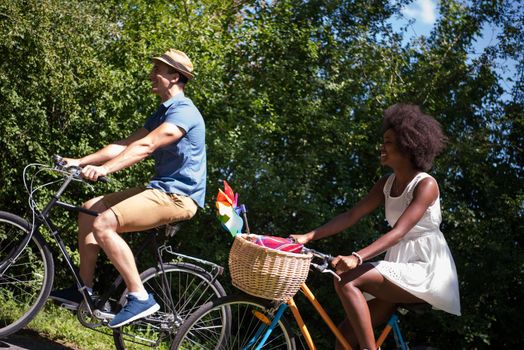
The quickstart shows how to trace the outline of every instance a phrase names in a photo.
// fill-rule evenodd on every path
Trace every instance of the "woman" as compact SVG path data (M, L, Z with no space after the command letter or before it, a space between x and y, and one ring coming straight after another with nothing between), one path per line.
M338 256L331 262L341 278L341 282L335 282L335 288L344 308L347 317L339 327L352 346L358 343L362 349L376 349L373 327L387 321L399 303L430 303L433 307L460 316L460 304L457 275L454 262L446 242L439 228L441 221L439 188L435 179L425 172L431 169L435 156L444 149L446 138L436 120L422 112L418 106L406 104L396 104L384 111L383 130L383 143L380 154L381 164L390 167L394 173L383 177L372 187L371 191L350 210L334 218L326 224L305 234L292 236L301 244L333 235L351 226L381 205L385 205L386 218L392 229L369 245L347 256ZM366 261L386 251L385 259L373 263ZM367 302L364 292L374 297Z

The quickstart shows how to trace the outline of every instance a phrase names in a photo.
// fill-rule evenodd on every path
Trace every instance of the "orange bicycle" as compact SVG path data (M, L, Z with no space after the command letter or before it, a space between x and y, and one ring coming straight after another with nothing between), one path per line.
M297 348L297 340L284 316L289 309L308 348L312 350L317 349L293 297L286 300L271 301L248 295L221 297L205 304L189 317L179 330L173 342L173 349L215 349L219 350L234 349L283 349L292 350ZM348 350L352 349L306 283L301 283L299 287L301 292L310 302L342 346ZM339 278L329 267L331 256L304 247L302 254L296 254L285 252L278 252L289 256L298 255L311 257L307 263L311 269L323 273L329 273ZM408 350L408 344L404 341L399 326L399 317L396 312L391 317L377 339L377 346L381 346L389 334L393 332L397 349ZM399 313L405 313L409 311L420 313L430 309L430 304L399 305ZM221 317L225 311L231 314L232 319L224 321ZM248 235L238 235L234 241L241 240ZM256 290L252 290L249 294L265 295ZM290 271L298 271L297 264L290 267ZM253 264L257 264L258 258L250 258ZM256 272L252 272L251 278L256 280ZM282 265L272 260L271 265Z

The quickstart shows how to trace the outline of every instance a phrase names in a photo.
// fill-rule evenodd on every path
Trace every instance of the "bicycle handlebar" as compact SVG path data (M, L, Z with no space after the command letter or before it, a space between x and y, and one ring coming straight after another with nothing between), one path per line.
M83 181L85 180L81 175L82 167L76 166L68 166L66 161L59 155L53 155L53 159L55 166L61 170L64 170L72 174L75 178ZM109 178L108 178L104 176L100 176L97 180L99 182L105 183L109 183L110 182Z
M310 248L303 247L303 253L310 253L321 262L317 263L312 261L310 264L314 269L321 273L328 273L333 275L339 281L341 280L340 276L332 270L330 264L334 257L328 254L322 253Z

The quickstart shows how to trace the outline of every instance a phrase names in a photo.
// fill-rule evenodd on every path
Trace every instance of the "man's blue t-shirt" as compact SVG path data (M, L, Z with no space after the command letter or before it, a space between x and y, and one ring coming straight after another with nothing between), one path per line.
M152 131L164 122L171 123L183 129L186 133L178 142L170 144L155 150L152 155L155 161L155 176L146 187L159 189L167 193L174 193L188 196L194 200L200 207L204 206L207 173L206 166L205 131L205 123L200 113L189 98L185 97L183 93L179 93L161 104L157 111L146 120L144 127L147 131Z

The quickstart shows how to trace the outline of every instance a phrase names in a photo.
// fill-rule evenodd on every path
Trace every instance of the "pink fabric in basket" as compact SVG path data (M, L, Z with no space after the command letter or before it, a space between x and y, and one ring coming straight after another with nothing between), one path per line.
M303 246L302 244L296 243L291 239L287 238L272 236L259 236L254 243L261 246L273 249L278 250L295 253L301 253Z

